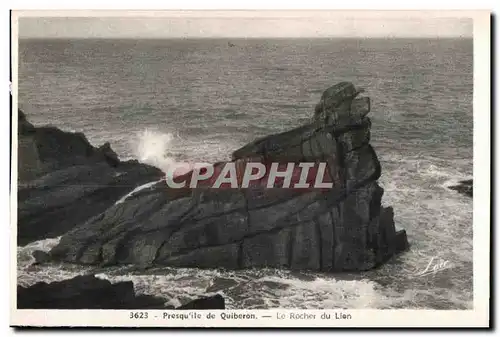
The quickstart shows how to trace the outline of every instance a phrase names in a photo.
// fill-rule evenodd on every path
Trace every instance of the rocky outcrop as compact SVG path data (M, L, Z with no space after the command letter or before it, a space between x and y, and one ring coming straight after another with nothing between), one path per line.
M465 180L459 181L457 185L449 186L448 188L470 197L473 197L473 179L467 179L469 180Z
M208 309L206 310L213 309L225 309L225 300L221 295L217 294L212 296L208 296L196 299L181 306L175 309L182 310L201 310Z
M164 175L159 169L133 161L121 162L108 143L98 148L93 147L83 134L66 132L53 127L35 127L27 121L23 112L19 110L18 130L18 245L24 245L32 241L59 236L74 227L101 213L116 202L119 198L147 182L161 179Z
M83 165L106 162L111 166L117 166L120 162L116 154L111 149L108 142L99 148L93 147L89 142L83 133L78 133L66 132L54 127L49 126L35 127L27 121L26 116L21 110L18 110L18 140L20 145L18 153L19 161L18 172L19 182L23 183L42 176L51 172L73 166ZM37 167L30 167L23 164L28 161L37 161ZM29 147L33 147L33 149L25 150Z
M271 267L334 272L368 270L382 264L395 254L408 248L406 233L395 229L393 209L380 206L384 190L376 183L381 173L381 167L375 152L369 142L371 122L367 115L370 110L370 99L358 96L361 92L351 84L343 82L333 86L323 93L311 123L283 133L259 139L234 152L233 157L240 174L246 163L258 161L267 164L272 163L327 162L327 177L333 184L332 188L323 189L279 188L279 181L271 189L259 184L249 188L227 189L198 188L194 189L170 189L164 181L134 194L122 203L115 205L64 235L59 244L50 251L50 259L75 263L107 265L119 264L158 265L182 267L215 268L219 267L231 269L262 267Z
M132 281L113 283L107 280L99 279L92 275L86 275L82 276L78 276L72 279L50 283L40 282L28 287L17 286L17 305L18 309L133 309L137 310L154 309L175 309L173 306L169 306L165 304L166 298L147 295L136 295ZM189 302L176 309L226 309L224 299L220 294L215 296L205 297Z

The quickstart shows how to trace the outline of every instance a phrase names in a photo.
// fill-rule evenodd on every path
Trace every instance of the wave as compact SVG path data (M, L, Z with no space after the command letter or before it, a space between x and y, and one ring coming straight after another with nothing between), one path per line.
M35 261L32 255L34 251L39 250L47 252L49 251L59 243L61 237L57 237L55 238L50 238L33 242L23 247L17 247L17 283L21 286L29 286L39 282L47 282L47 283L69 279L79 275L85 274L92 268L83 266L71 265L66 265L54 263L49 265L32 265Z
M218 139L205 139L198 137L192 137L183 138L178 133L175 135L169 132L164 132L148 128L136 133L129 144L131 155L126 159L136 159L143 163L157 167L166 173L175 168L181 163L183 167L187 164L191 166L197 163L203 163L207 164L219 161L230 160L230 153L241 144L234 144L231 140L225 141Z
M47 252L58 244L61 238L60 236L55 238L50 238L33 242L23 247L17 247L17 253L18 269L22 269L27 267L32 264L35 260L32 255L34 251L38 250Z
M290 271L270 269L233 271L227 270L175 268L164 267L156 270L150 274L125 273L123 269L118 272L102 273L95 276L115 282L133 280L136 292L142 294L151 294L164 297L173 304L186 302L203 295L219 293L225 298L227 308L236 309L295 308L310 309L357 308L389 308L398 300L391 297L387 297L377 283L369 280L338 280L333 277L313 274L303 276L308 279L294 277Z
M204 295L218 293L224 296L228 308L240 309L287 308L387 308L394 304L395 299L384 294L376 282L368 280L337 280L333 277L322 274L303 272L299 278L290 271L275 269L244 270L240 271L208 269L159 267L152 270L139 270L132 266L118 266L101 269L95 276L115 282L132 280L137 294L150 294L164 297L171 305L179 305ZM60 237L33 242L25 247L18 247L18 285L28 286L40 281L49 282L59 281L95 271L95 267L66 264L52 264L41 266L30 265L35 261L31 255L36 250L48 251L60 242Z
M167 172L169 168L176 162L174 157L169 153L169 149L171 148L174 137L171 133L165 133L150 129L146 129L141 132L136 133L136 137L132 139L130 143L133 155L141 162L160 168L162 171Z

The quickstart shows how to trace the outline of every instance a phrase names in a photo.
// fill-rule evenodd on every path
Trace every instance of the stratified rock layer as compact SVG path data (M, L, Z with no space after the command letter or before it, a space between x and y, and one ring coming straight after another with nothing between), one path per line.
M369 143L371 122L367 116L371 106L368 98L358 98L359 91L350 83L344 82L325 90L311 123L287 132L258 139L233 153L233 159L240 165L244 161L279 162L327 162L329 176L335 185L328 189L299 189L267 188L260 186L243 189L214 189L204 188L181 190L169 189L164 181L135 194L122 203L114 206L63 236L60 242L50 253L52 259L77 263L110 265L115 264L160 265L182 267L215 268L221 267L232 269L260 267L271 267L328 271L357 271L371 269L384 262L396 253L406 249L408 244L405 231L395 231L393 209L381 207L383 189L376 183L381 173L381 167L374 150Z

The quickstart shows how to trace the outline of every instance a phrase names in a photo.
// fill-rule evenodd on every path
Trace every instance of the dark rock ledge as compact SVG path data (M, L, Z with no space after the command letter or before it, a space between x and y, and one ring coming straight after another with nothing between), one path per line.
M50 283L40 282L28 287L17 286L17 305L18 309L128 309L135 310L140 309L144 310L149 309L192 309L196 310L207 309L225 309L225 303L224 298L220 295L209 296L196 299L181 306L176 308L165 305L166 299L159 297L147 295L136 295L134 289L132 281L113 283L107 280L100 279L92 275L86 275L59 282L54 282Z

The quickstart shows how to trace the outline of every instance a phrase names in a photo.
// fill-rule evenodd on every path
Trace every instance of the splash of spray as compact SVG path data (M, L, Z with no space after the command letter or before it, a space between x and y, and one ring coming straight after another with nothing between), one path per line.
M167 172L168 168L175 163L175 159L169 155L169 149L171 148L174 137L171 133L165 133L150 129L146 129L141 132L137 133L131 144L133 149L132 148L134 154L139 161L160 168L162 171Z

